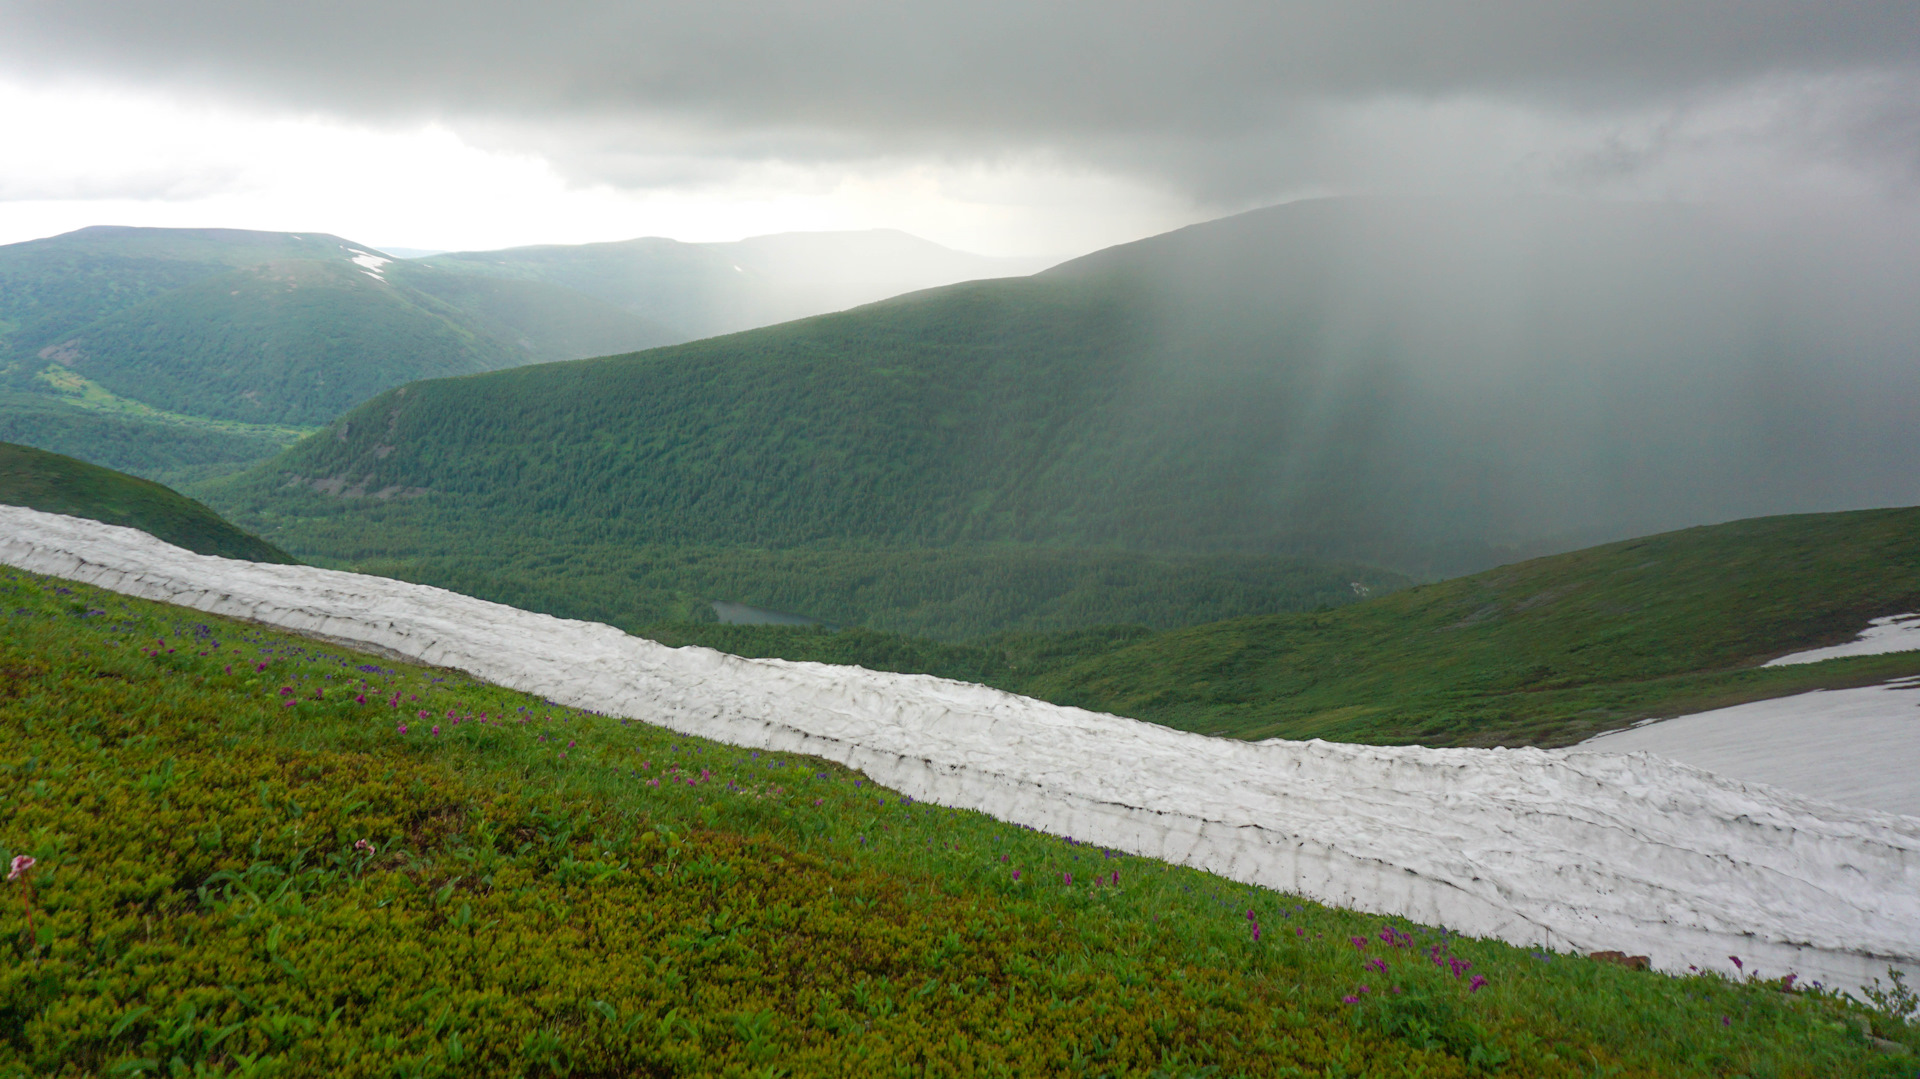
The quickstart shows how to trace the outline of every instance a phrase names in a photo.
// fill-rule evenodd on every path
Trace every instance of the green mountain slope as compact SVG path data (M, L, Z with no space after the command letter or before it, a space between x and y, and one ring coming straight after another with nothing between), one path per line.
M763 326L850 307L914 290L970 279L1014 276L1041 269L1044 260L979 256L952 250L891 229L854 232L789 233L722 243L687 243L656 237L609 243L534 246L495 251L447 253L419 260L418 265L485 279L545 281L598 298L670 329L672 341L689 340Z
M381 390L415 379L642 347L672 339L670 334L621 308L557 286L531 281L482 281L421 267L398 266L377 252L331 236L200 230L97 228L0 248L0 366L10 398L0 404L0 429L124 467L172 469L231 460L240 443L209 447L202 421L255 427L228 431L262 447L250 457L265 456L298 436L265 428L311 428ZM106 423L74 411L136 416L145 435L129 453L122 423Z
M201 554L263 562L290 563L296 561L272 545L235 527L206 507L156 483L30 447L0 442L0 504L14 505L140 529L167 542Z
M449 513L537 513L544 527L623 540L787 546L823 541L1040 542L1175 551L1311 551L1378 560L1418 573L1485 567L1502 544L1575 541L1766 512L1920 500L1909 461L1920 435L1899 403L1920 396L1920 371L1892 360L1902 344L1829 333L1817 352L1794 343L1842 314L1816 295L1758 310L1775 286L1730 278L1755 247L1684 210L1549 204L1453 209L1353 200L1282 206L1113 249L1029 278L953 285L815 319L623 357L427 384L371 404L275 463L254 488L277 491L293 476L428 491ZM1508 263L1476 278L1472 295L1439 305L1467 256Z
M1920 508L1758 518L1619 542L1405 590L1331 612L1238 619L1164 633L1015 683L1023 693L1196 730L1245 738L1312 738L1385 744L1472 745L1561 745L1647 717L1666 716L1813 689L1865 684L1920 672L1920 652L1763 669L1758 665L1781 654L1850 640L1875 617L1920 609Z

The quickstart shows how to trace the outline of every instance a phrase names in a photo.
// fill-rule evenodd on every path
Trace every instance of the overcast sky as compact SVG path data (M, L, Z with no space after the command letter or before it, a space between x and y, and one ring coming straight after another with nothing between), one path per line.
M1832 208L1912 219L1920 202L1920 4L1755 0L1179 2L693 2L358 0L292 4L241 0L0 0L0 243L101 223L223 226L333 232L387 247L472 248L661 235L701 241L796 229L894 227L980 253L1069 255L1255 205L1334 192L1548 192L1720 202L1766 213Z

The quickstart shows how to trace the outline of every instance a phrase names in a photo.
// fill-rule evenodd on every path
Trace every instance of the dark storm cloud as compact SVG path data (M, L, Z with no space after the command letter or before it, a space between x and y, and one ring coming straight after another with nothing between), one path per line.
M197 0L132 5L120 0L0 0L0 60L16 72L156 82L276 105L379 117L433 117L544 136L555 156L602 173L663 168L646 155L842 159L897 154L1053 151L1159 173L1202 189L1223 174L1270 169L1300 130L1302 107L1396 96L1439 99L1478 95L1560 112L1630 108L1762 79L1913 71L1920 63L1920 4L1632 0L1604 3L1315 0L1306 3L968 2L677 3L372 0L293 4Z

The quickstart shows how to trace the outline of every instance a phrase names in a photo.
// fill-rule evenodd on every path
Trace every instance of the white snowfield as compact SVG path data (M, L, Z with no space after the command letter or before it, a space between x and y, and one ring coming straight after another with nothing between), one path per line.
M1732 954L1769 977L1790 972L1838 986L1860 985L1896 966L1920 976L1920 819L1840 806L1645 755L1533 750L1444 750L1216 739L941 679L814 664L737 658L701 648L671 648L595 624L538 615L424 586L313 568L256 564L191 554L138 531L13 507L0 507L0 561L24 569L416 659L575 706L746 747L819 755L864 771L877 781L912 796L1344 906L1529 945L1648 954L1660 970L1731 969Z
M1649 752L1724 775L1768 784L1846 804L1920 817L1920 683L1911 677L1876 686L1808 692L1664 720L1598 736L1579 747L1602 752Z
M1766 663L1768 667L1813 663L1836 658L1920 650L1920 613L1910 612L1872 619L1855 641L1781 656Z

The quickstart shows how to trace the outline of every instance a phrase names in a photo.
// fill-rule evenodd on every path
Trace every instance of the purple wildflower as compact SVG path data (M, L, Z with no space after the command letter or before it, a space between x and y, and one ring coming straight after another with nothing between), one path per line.
M408 725L404 723L397 724L397 734L405 735L408 731Z
M1469 992L1475 992L1489 982L1485 976L1476 973L1469 982Z
M1063 883L1066 885L1072 885L1072 875L1069 871L1063 874Z
M1350 937L1350 941L1357 950L1364 951L1368 943L1365 937L1358 936Z
M437 724L431 727L431 734L436 736L440 734L440 728Z
M1744 970L1744 965L1738 956L1730 956L1728 957L1738 970Z

